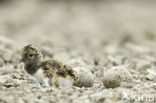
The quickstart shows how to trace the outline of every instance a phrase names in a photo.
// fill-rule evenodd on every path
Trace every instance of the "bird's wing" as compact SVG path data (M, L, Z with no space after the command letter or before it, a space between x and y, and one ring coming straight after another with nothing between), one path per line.
M51 72L53 75L55 73L59 76L64 77L68 76L69 78L69 76L75 80L76 78L76 74L73 70L71 66L67 65L62 62L59 61L55 59L49 59L49 60L42 62L41 65L43 68L44 69Z

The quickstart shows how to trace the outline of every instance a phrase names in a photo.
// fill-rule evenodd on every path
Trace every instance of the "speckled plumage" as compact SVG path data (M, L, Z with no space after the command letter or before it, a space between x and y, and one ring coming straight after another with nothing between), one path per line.
M48 77L49 83L47 84L52 85L58 86L60 85L59 80L61 78L67 79L71 79L73 82L77 80L76 74L73 70L72 67L69 66L55 59L51 59L44 61L42 59L42 55L40 51L38 49L31 45L27 45L29 46L25 46L22 51L22 57L21 62L24 62L25 66L25 71L26 69L27 73L33 76L37 79L39 78L36 74L39 70L43 70L43 75L42 77L47 79ZM41 85L43 84L44 86L44 81L41 80L39 81ZM39 75L41 75L40 73Z

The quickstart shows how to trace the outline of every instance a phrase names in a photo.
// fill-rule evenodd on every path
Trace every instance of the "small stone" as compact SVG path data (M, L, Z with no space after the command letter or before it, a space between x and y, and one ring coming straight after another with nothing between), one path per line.
M41 49L41 51L43 55L43 56L47 56L52 58L53 56L52 49L47 46L43 46Z
M87 69L83 67L76 67L72 69L75 71L76 71L78 78L78 79L74 84L75 86L82 87L89 87L93 86L94 82L94 75L91 73L93 72L91 72Z
M70 60L68 64L72 66L72 67L85 66L85 65L87 61L82 58L75 58L71 60Z
M114 88L120 86L121 81L122 82L125 82L130 83L132 79L132 75L130 73L125 67L126 66L114 66L116 67L109 68L109 69L104 71L103 83L106 88Z
M0 83L3 84L9 79L9 76L3 75L1 75L0 78Z
M106 98L105 103L113 103L111 99L107 99Z
M147 68L148 76L147 74L146 79L152 81L156 81L156 72L152 70L148 69Z
M4 64L4 61L0 58L0 66L1 68Z
M103 96L103 92L97 92L99 93L95 93L90 96L91 100L95 103L97 103L101 101L102 103L105 99Z
M140 71L144 71L150 68L151 67L151 63L148 61L142 60L138 62L137 65L137 69Z

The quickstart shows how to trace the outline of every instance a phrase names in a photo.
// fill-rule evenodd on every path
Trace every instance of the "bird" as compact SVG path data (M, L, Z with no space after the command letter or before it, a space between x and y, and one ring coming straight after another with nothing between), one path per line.
M23 62L24 64L24 68L26 72L30 75L39 83L43 86L53 86L53 85L58 87L63 86L73 86L74 82L76 82L78 79L77 73L73 70L71 66L68 65L63 63L63 62L56 60L58 59L51 58L47 60L43 60L43 57L41 52L34 46L30 44L31 45L28 45L23 48L22 49L20 63Z

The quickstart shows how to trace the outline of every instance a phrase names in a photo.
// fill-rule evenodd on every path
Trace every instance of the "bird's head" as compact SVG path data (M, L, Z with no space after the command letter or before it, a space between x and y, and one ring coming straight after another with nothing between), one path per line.
M25 46L22 50L22 54L21 52L22 58L21 56L20 62L22 62L28 65L36 65L41 61L42 57L41 52L35 47L31 45L29 45Z

